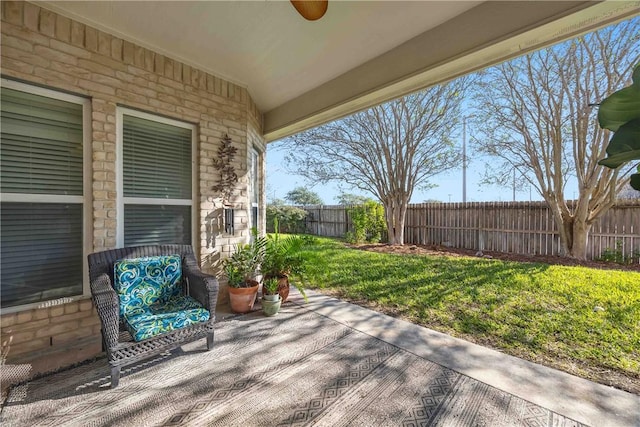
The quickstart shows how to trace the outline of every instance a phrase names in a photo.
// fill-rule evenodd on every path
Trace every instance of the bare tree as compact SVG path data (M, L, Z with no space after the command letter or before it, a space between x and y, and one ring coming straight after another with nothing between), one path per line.
M617 197L618 199L629 200L640 200L640 190L637 190L633 188L629 185L625 186L627 187L622 188L622 190L618 193Z
M428 181L431 177L460 165L460 154L449 137L456 126L463 91L469 79L460 79L445 85L440 85L404 97L288 138L283 143L288 152L287 161L292 171L314 182L338 181L370 193L384 205L390 244L403 244L405 214L414 189L433 185Z
M481 135L474 144L477 150L502 160L502 164L494 168L493 175L497 183L515 168L541 195L550 207L557 225L565 255L581 259L586 257L587 235L594 221L603 214L614 204L617 192L627 184L630 169L614 170L598 165L598 161L605 157L609 133L598 126L597 109L592 105L628 83L630 71L640 56L640 17L630 20L499 65L485 71L474 97L482 124L477 126ZM575 202L565 200L565 186L570 178L577 180L578 190Z

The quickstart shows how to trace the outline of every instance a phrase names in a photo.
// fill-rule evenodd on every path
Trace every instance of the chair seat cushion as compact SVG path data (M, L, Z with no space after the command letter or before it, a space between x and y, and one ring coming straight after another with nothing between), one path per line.
M167 301L171 298L180 295L182 291L182 261L180 255L167 255L165 256L153 256L119 260L114 265L114 287L119 296L120 304L120 316L123 317L128 314L145 313L148 306L161 301Z
M143 307L143 311L135 311L124 314L125 325L135 341L141 341L152 337L159 334L168 332L202 322L208 321L210 317L210 313L197 301L189 296L174 296L165 301L158 301L148 306Z

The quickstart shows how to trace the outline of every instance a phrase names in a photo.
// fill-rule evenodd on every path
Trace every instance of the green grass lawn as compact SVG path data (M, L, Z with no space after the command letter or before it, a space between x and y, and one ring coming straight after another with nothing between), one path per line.
M640 393L640 273L634 272L530 263L521 263L469 257L383 254L347 248L338 240L318 238L317 243L303 252L307 261L306 286L344 298L434 329L597 381ZM594 312L594 306L604 307L605 311Z

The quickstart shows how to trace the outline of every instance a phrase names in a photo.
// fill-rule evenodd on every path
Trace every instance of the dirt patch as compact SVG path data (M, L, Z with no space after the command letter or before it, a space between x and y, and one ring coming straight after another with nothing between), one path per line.
M580 266L602 269L624 270L629 271L636 271L640 272L640 264L624 265L609 262L595 261L586 261L556 256L518 254L487 251L480 253L475 250L454 248L436 245L400 245L378 244L362 244L358 245L349 245L349 247L357 249L383 253L418 255L447 256L454 257L458 256L471 257L481 257L491 259L497 259L507 261L541 263L557 265Z

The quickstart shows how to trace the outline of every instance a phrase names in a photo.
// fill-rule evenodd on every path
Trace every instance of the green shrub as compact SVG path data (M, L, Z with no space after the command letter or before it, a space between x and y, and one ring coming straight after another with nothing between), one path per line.
M305 219L309 213L303 209L297 207L278 204L269 204L266 209L266 215L267 231L273 233L273 232L294 233L303 233L305 230ZM272 229L276 219L279 226L279 230Z
M384 209L382 205L373 201L369 201L364 204L352 207L348 211L351 217L353 227L353 231L346 233L345 238L349 243L361 243L365 241L375 243L380 242L382 238L382 234L386 227L384 216Z
M640 251L633 251L631 255L625 255L622 247L623 245L622 240L616 240L615 249L609 248L605 248L598 260L606 262L611 262L619 264L626 265L634 264L640 262Z

